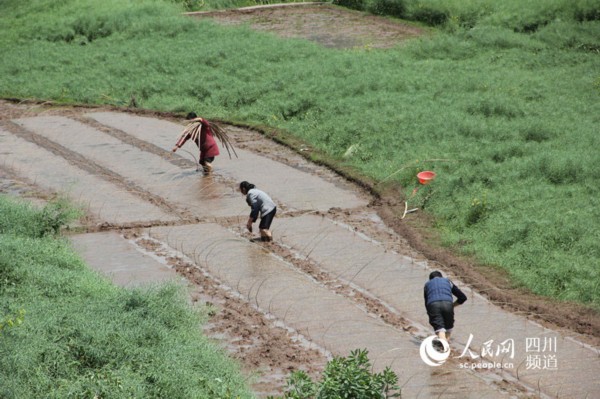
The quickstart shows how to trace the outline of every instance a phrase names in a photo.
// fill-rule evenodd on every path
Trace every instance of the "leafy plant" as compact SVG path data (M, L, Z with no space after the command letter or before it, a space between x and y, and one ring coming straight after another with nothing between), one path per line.
M284 398L289 399L325 399L342 398L365 399L376 399L397 398L401 396L397 376L388 366L381 373L373 373L366 349L358 349L351 352L348 357L336 357L329 361L323 373L321 381L314 383L304 371L293 372L289 379Z
M466 221L467 226L472 225L478 222L485 217L488 211L487 198L485 192L480 200L479 198L474 198L471 202L469 210L467 214Z
M81 216L81 210L76 208L64 198L60 198L50 202L38 213L35 221L38 228L38 235L43 236L47 234L55 234L59 233L60 229L65 226L71 221Z
M0 334L4 329L17 327L23 323L25 314L25 309L20 309L14 314L6 315L0 319Z
M82 211L73 206L66 198L57 198L49 202L41 209L33 207L31 204L24 202L19 203L12 201L7 197L0 196L0 233L14 234L37 238L47 235L53 235L58 233L62 227L81 216Z

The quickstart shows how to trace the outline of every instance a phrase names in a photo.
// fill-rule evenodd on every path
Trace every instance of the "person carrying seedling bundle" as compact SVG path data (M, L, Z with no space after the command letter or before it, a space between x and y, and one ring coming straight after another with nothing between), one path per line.
M463 304L467 299L466 295L454 284L448 278L444 278L441 272L437 271L432 271L429 276L429 280L425 283L424 290L424 297L427 313L429 317L429 322L438 338L438 340L442 340L449 343L451 333L454 326L454 307ZM438 341L436 346L441 350L440 346L448 348L450 347ZM457 300L453 302L453 296L457 296Z
M235 150L231 144L228 136L224 129L218 124L197 116L194 112L190 112L185 118L191 122L186 126L172 150L174 153L190 139L196 143L200 151L199 164L202 166L204 174L207 175L211 173L213 169L212 164L216 156L220 154L217 144L213 136L216 136L227 150L231 158L231 149L237 157Z
M261 220L259 226L261 238L261 241L271 242L273 238L270 230L270 226L277 210L276 204L272 200L269 195L262 191L257 189L254 184L252 184L246 181L242 181L239 186L240 192L245 195L247 204L252 208L246 226L249 232L252 232L252 225L257 219L260 213Z

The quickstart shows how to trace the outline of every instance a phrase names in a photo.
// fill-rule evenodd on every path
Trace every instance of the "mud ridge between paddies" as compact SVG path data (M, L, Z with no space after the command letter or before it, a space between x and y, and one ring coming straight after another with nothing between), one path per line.
M370 206L374 208L387 225L403 238L402 251L423 256L432 262L436 262L441 270L452 272L471 285L496 304L514 312L525 315L552 328L567 329L583 335L582 339L593 345L600 345L600 314L579 304L561 302L531 294L524 289L516 288L505 273L498 269L484 268L471 260L457 255L438 245L435 233L431 228L433 224L428 214L420 213L418 218L412 217L399 220L405 208L400 192L395 188L377 186L376 182L338 165L333 161L329 162L322 156L314 156L315 149L310 149L313 157L319 159L320 163L334 172L334 181L343 180L339 176L360 186L371 198ZM103 109L180 121L183 115L116 107L99 108L82 105L73 107L56 106L49 102L43 102L10 100L0 103L0 121L41 113L68 115L77 120L84 120L92 126L150 152L165 153L153 144L138 140L115 129L109 129L94 121L80 115L91 110ZM269 130L265 133L258 128L243 127L254 133L263 135L274 141L263 155L281 162L288 162L290 156L281 156L280 146L284 145L297 156L304 157L310 156L305 149L311 148L303 143L280 136L275 131ZM240 145L254 151L263 151L265 144L254 140ZM176 165L194 167L195 163L190 159L168 159ZM115 227L105 223L105 229ZM307 160L303 167L311 164Z
M257 325L266 326L265 335L274 323L285 329L275 331L288 333L290 351L283 347L273 362L293 368L310 365L311 372L319 371L328 355L361 343L365 337L381 337L375 342L398 339L397 347L409 354L428 333L420 292L428 269L439 268L469 289L470 305L458 313L460 329L476 329L491 308L506 320L505 326L515 326L515 334L537 334L537 324L526 322L533 319L564 339L560 344L570 348L572 338L595 345L597 337L591 333L597 316L575 306L581 318L574 325L568 317L568 307L502 286L509 283L502 276L480 273L479 268L430 244L435 241L426 215L417 211L400 220L403 204L394 188L378 191L371 182L351 172L341 171L361 184L357 185L331 171L337 167L330 161L330 170L313 164L304 157L307 146L289 141L287 148L267 139L256 130L228 125L228 129L240 153L239 161L222 156L215 163L215 175L207 178L198 173L195 163L186 153L173 155L169 150L183 124L182 116L112 108L54 107L47 105L2 103L0 128L4 142L14 142L3 156L4 175L47 196L64 188L54 174L68 173L107 187L124 206L133 201L148 209L135 216L89 197L89 215L76 232L112 231L152 253L162 243L175 251L164 260L191 282L211 281L214 287L222 287L220 303L228 296L245 302ZM247 207L235 186L245 173L255 176L254 164L261 164L273 173L259 184L274 193L282 209L276 220L276 241L270 244L252 242L242 228L247 216ZM275 281L293 291L287 276L308 287L331 304L329 318L339 317L339 311L352 316L329 326L310 324L295 303L285 303ZM522 369L519 380L509 372L485 373L469 371L455 373L462 387L473 384L481 389L521 396L535 392L536 377L523 377ZM384 347L372 346L379 367L388 361L397 363L408 392L425 389L438 390L420 373L413 377ZM254 275L242 274L243 266L228 258L213 258L221 253L249 253L261 262ZM259 347L250 331L239 333L240 317L229 314L232 337L241 335L249 340L238 348ZM318 198L295 191L302 181L330 194ZM29 155L44 156L49 163L29 165L26 160ZM348 342L331 335L340 331L354 331ZM359 334L355 321L363 319L368 329ZM412 368L424 367L418 358L408 358ZM312 303L298 292L304 308L309 309ZM458 334L457 349L466 343L466 336ZM343 258L357 250L365 258ZM85 189L72 199L87 199ZM564 311L564 320L548 317ZM208 241L209 234L221 238ZM494 308L481 294L498 306ZM197 293L197 301L207 293ZM245 287L255 277L257 282ZM216 312L216 318L226 315Z

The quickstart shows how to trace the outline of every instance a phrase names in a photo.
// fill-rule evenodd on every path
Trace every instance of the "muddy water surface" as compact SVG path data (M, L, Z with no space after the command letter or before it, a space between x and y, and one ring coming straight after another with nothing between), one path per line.
M566 332L549 330L494 306L467 286L463 286L470 299L458 312L451 357L440 367L430 367L420 359L420 344L430 332L422 303L422 285L433 266L406 247L405 242L382 224L366 194L285 150L239 129L234 136L240 147L239 158L228 159L225 153L216 159L214 176L204 177L185 153L169 152L184 123L112 112L70 112L11 119L0 126L0 164L5 172L50 192L59 192L86 206L91 218L111 233L77 235L72 241L90 264L124 285L185 277L193 301L214 301L218 308L213 319L215 336L238 342L236 356L252 368L272 377L257 385L257 393L280 392L284 382L272 380L292 369L304 368L316 374L330 355L347 355L351 349L367 348L377 370L390 365L399 376L405 397L600 397L600 386L594 377L600 370L598 349L583 345ZM235 187L240 180L253 180L279 203L281 210L273 224L275 242L266 244L250 240L257 237L243 230L249 209ZM485 360L512 361L513 367L482 370L461 366L479 364L485 347ZM526 343L545 342L544 348ZM270 171L268 179L261 171Z

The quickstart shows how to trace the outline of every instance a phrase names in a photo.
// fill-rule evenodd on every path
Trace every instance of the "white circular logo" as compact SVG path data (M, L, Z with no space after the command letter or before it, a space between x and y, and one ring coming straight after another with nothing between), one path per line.
M447 341L438 339L437 335L433 335L426 338L422 343L420 347L420 355L422 359L427 365L435 367L439 366L445 363L450 354L449 345ZM434 348L433 343L434 340L440 342L443 348L443 352L440 352Z

